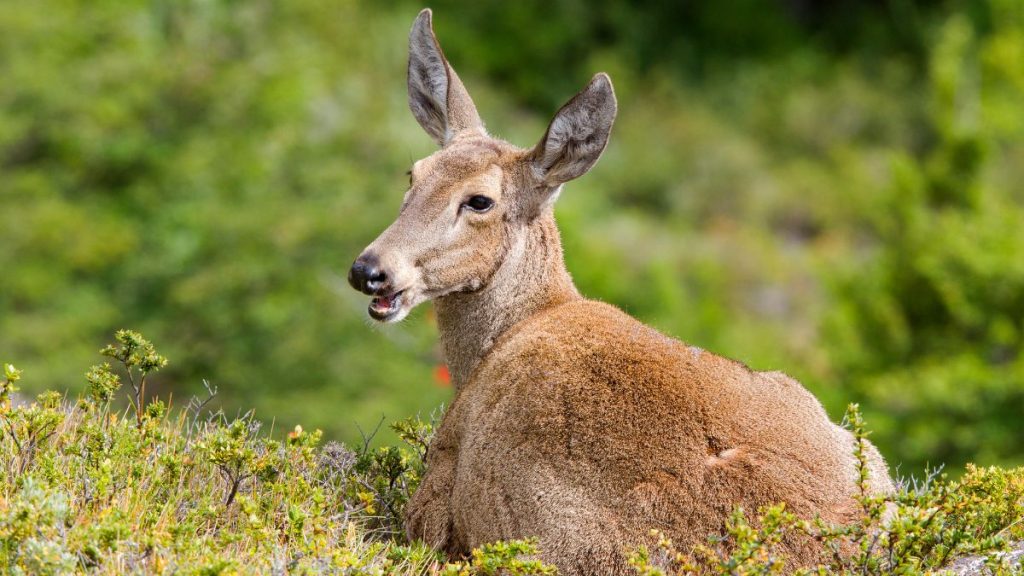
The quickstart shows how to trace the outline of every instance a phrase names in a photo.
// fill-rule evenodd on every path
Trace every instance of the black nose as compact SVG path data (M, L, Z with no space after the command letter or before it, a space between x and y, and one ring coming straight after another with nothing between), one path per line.
M375 295L383 293L386 289L388 284L388 276L375 254L363 254L353 263L348 276L349 283L354 288L368 295Z

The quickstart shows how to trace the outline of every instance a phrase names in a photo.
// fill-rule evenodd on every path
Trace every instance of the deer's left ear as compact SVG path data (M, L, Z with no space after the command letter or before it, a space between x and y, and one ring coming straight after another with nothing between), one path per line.
M442 51L432 28L432 12L425 8L417 17L410 33L409 44L408 89L410 110L424 129L442 148L458 133L468 129L483 129L483 125L474 103L452 67L448 63Z
M610 78L605 73L598 73L586 87L561 108L552 120L544 137L530 155L534 172L545 187L554 188L589 171L598 160L607 144L617 110L617 104Z

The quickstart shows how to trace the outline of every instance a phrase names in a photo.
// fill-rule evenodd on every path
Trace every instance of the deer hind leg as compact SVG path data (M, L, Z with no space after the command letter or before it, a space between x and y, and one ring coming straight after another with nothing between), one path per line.
M627 559L630 546L635 546L644 542L626 542L617 520L609 511L586 498L577 498L559 503L542 523L527 532L538 538L541 560L556 566L561 576L610 576L635 574L628 564Z
M522 534L538 536L541 559L557 566L562 576L620 575L635 574L627 563L628 547L644 543L631 541L625 537L621 519L613 508L603 503L592 488L569 481L552 481L553 477L546 475L532 479L537 490L532 496L533 503L540 497L544 504L531 510L530 517L520 517Z
M557 566L561 576L613 576L635 574L627 562L628 547L613 540L606 541L592 537L586 526L567 526L558 534L553 534L540 539L541 553L542 560Z

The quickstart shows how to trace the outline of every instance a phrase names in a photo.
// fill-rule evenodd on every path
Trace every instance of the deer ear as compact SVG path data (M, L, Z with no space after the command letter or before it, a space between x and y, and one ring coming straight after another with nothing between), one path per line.
M598 73L588 85L559 110L548 127L546 134L531 154L534 171L543 184L553 188L588 172L598 160L606 146L617 111L617 104L610 78L605 73Z
M410 110L424 129L439 145L444 146L458 133L470 129L483 129L483 125L475 106L464 86L445 58L432 28L432 13L429 8L420 12L413 25L409 40L408 89Z

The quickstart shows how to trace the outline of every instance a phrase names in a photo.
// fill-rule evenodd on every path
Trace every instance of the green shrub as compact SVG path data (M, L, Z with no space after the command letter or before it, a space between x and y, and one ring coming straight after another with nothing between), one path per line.
M371 447L370 437L355 450L333 442L320 446L322 434L296 426L277 440L249 413L234 418L206 409L210 398L193 400L171 412L162 401L144 396L146 375L167 362L138 332L118 331L117 344L100 352L120 362L119 374L107 363L88 370L86 392L73 404L54 392L42 393L34 402L15 406L8 397L22 373L6 364L0 384L0 460L6 467L0 481L0 574L120 574L126 571L151 574L228 574L286 572L293 574L416 574L435 573L468 575L552 573L543 563L519 557L536 554L531 542L500 543L477 550L468 562L448 564L423 544L404 544L401 512L422 476L422 462L432 425L411 418L394 426L397 434L409 443L403 447ZM111 403L122 390L121 379L128 380L129 409L119 411Z
M1024 97L1024 72L1008 63L1023 56L1024 16L1019 3L994 1L991 6L999 15L999 23L989 35L978 34L963 17L951 18L936 30L925 95L928 138L918 154L895 153L891 161L892 178L872 207L861 215L866 249L874 255L833 278L838 299L825 327L837 377L864 404L881 446L909 471L920 471L929 463L943 462L960 469L967 461L1021 465L1022 427L1012 425L1024 408L1024 309L1024 197L1008 172L1024 135L1024 120L1006 113L1006 102Z
M666 0L566 0L474 3L438 0L435 21L442 42L494 133L521 145L535 144L555 108L600 69L612 74L620 105L614 136L595 172L567 186L556 208L570 269L583 294L615 304L669 334L758 368L789 371L820 397L835 418L851 400L861 403L883 452L905 472L920 474L928 462L1024 465L1021 281L1024 161L1024 22L1020 0L828 3L743 0L728 4ZM355 0L124 0L36 0L5 3L0 15L0 351L34 376L25 385L30 396L52 387L75 398L86 386L77 375L112 330L136 321L178 361L148 376L146 395L183 398L202 393L204 377L220 390L212 406L322 429L326 439L359 442L358 429L424 411L449 400L452 391L430 377L442 361L428 305L400 326L367 331L364 300L343 280L347 265L395 216L410 163L435 149L409 114L405 95L406 33L420 3ZM398 442L386 427L374 439L378 445Z
M194 399L178 410L168 410L162 401L137 395L145 372L167 362L140 334L121 330L115 335L120 347L105 347L101 353L121 361L120 375L103 364L86 372L87 392L74 404L53 393L42 393L34 402L14 406L7 397L22 373L6 364L0 388L0 459L7 467L0 479L0 572L15 574L118 574L128 571L158 574L225 574L287 572L293 574L443 574L449 576L554 575L555 569L537 559L539 551L535 540L496 542L478 548L467 558L448 562L421 543L406 544L402 524L403 510L423 474L423 459L432 434L432 424L411 418L392 425L404 446L372 447L373 431L354 449L333 441L321 446L322 433L295 426L278 440L248 413L234 418L206 409L210 399ZM856 438L855 453L859 461L862 520L841 527L796 517L782 505L762 509L752 517L737 509L724 531L693 550L677 550L665 536L655 531L656 548L638 548L630 558L638 574L782 574L795 569L808 574L925 574L966 555L980 556L992 574L1010 573L1012 568L997 554L1024 537L1024 470L971 467L956 481L934 473L921 483L906 482L894 497L867 496L868 469L862 446L867 435L857 406L850 406L847 417ZM790 533L811 534L832 554L827 563L817 567L791 567L777 546ZM121 411L111 408L123 377L139 384L123 392L143 401Z

